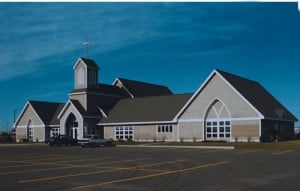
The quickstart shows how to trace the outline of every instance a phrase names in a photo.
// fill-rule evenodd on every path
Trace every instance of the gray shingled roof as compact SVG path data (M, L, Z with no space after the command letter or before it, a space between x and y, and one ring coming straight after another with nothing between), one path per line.
M84 116L86 113L85 109L83 107L78 100L76 100L70 99L70 101L75 107L80 114Z
M261 85L258 82L254 81L235 75L220 70L216 70L219 74L223 76L234 88L256 108L265 118L270 119L278 119L283 120L298 121L298 119L290 112L275 98Z
M60 123L57 117L64 105L64 103L47 102L41 101L35 101L31 100L29 102L34 109L45 125L59 125Z
M193 94L176 94L178 95L173 95L155 96L147 97L133 98L121 99L114 107L109 113L108 118L102 118L100 123L119 123L142 122L151 122L168 121L172 121L173 119L180 110L192 95Z
M126 79L122 78L118 78L130 93L135 97L155 96L162 95L168 95L173 94L171 90L168 87L160 85L147 83L143 82Z
M90 59L84 58L79 58L88 66L96 68L99 68L95 61Z
M128 97L128 96L124 90L116 86L105 84L98 84L97 88L87 88L75 89L70 92L71 93L85 92L90 93L95 93L107 95L111 95L123 97Z

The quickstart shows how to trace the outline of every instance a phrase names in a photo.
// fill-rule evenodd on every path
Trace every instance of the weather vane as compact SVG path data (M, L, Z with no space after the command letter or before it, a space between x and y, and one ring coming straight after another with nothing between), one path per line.
M88 58L88 45L92 44L90 42L90 41L87 40L83 42L83 44L85 47L85 58Z

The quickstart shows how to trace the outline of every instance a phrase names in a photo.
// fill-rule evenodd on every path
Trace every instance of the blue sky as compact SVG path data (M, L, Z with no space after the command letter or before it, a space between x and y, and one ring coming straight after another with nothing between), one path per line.
M111 84L116 77L120 77L154 83L166 85L175 93L194 92L214 69L219 69L258 81L275 97L300 119L300 80L299 76L300 62L300 16L296 3L0 3L0 85L1 89L0 122L0 129L6 130L12 126L14 108L19 114L27 100L38 100L64 102L68 99L67 93L74 88L73 66L79 57L85 57L84 47L81 43L87 39L91 42L88 52L88 57L95 60L100 67L99 79L101 83Z

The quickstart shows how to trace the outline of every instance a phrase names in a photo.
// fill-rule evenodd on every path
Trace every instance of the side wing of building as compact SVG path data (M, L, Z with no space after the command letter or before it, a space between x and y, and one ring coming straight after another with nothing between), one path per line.
M57 115L61 108L62 108L63 104L59 103L46 102L38 101L28 101L25 105L22 111L18 117L14 125L16 129L16 139L18 142L22 141L41 142L46 140L50 135L52 129L59 129L59 122L57 119Z

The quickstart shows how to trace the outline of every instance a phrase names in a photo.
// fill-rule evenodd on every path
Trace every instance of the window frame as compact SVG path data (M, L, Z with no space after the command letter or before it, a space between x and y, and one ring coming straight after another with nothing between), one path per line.
M158 124L156 130L157 128L156 132L159 133L173 133L173 124Z
M125 141L130 140L134 140L134 128L135 127L126 125L124 126L116 126L114 131L115 133L114 137L115 137L116 140L121 140Z
M209 119L205 121L205 138L209 140L226 140L231 139L232 128L231 124L232 125L231 121L227 119Z

